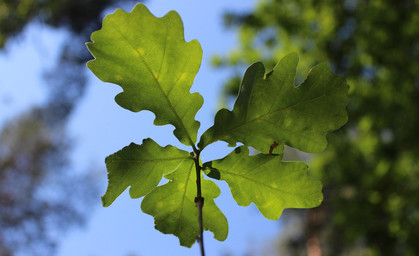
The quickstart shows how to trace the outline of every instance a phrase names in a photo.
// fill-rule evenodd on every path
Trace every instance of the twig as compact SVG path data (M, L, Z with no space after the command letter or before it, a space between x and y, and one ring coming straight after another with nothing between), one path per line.
M195 199L195 203L198 210L199 231L199 235L197 239L197 240L200 245L201 256L205 256L204 246L203 235L203 224L202 211L204 203L204 199L201 194L201 171L202 167L200 166L199 159L200 151L194 149L194 158L196 169L196 173L197 195Z

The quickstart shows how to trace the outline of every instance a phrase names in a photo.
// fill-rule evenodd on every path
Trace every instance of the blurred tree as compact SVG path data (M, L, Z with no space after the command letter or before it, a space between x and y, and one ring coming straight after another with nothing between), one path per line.
M113 8L116 3L121 7L133 3L129 0L118 1L114 0L0 0L0 50L7 50L7 45L22 32L29 23L36 23L67 30L69 38L61 49L61 57L53 68L45 72L45 81L48 88L48 96L44 105L35 107L0 125L0 197L0 256L7 256L22 253L26 255L53 255L56 241L60 238L57 232L73 225L82 223L88 210L88 203L96 194L94 184L87 175L78 176L68 170L70 166L67 157L72 144L66 133L65 125L73 109L83 94L87 82L85 68L86 61L91 58L84 44L89 38L92 31L99 29L104 11L108 8Z
M116 0L0 0L0 49L7 47L7 43L12 39L17 37L27 25L34 22L57 28L61 28L66 29L69 33L69 39L62 47L60 59L53 69L46 72L46 83L49 87L49 98L48 103L57 111L50 113L56 116L52 118L55 123L59 119L65 121L77 101L82 95L85 89L86 83L86 79L85 64L91 57L84 44L88 41L91 33L95 30L99 29L102 21L104 11L109 8L114 8L117 2L119 7L123 7L134 1L130 0L124 0L120 1Z
M0 255L13 255L17 252L22 252L26 255L51 255L55 240L54 232L65 229L74 224L81 224L88 209L88 204L96 193L93 184L87 175L83 176L77 176L69 170L67 154L71 142L66 138L64 128L50 125L45 120L45 114L47 110L35 108L29 112L22 115L4 125L0 135L0 222L1 226L0 235Z
M346 77L351 87L351 98L348 108L350 122L339 132L329 136L329 146L325 153L314 156L311 172L325 183L324 191L325 197L322 206L308 211L298 217L304 222L299 231L286 232L278 241L278 251L283 255L419 255L419 249L419 134L419 0L298 0L294 1L276 0L263 0L249 13L227 13L224 20L227 27L237 27L241 44L226 57L217 56L213 58L213 65L232 69L232 78L226 82L225 95L232 95L237 92L240 79L237 75L247 65L261 59L271 68L285 54L295 51L299 53L301 58L297 83L301 82L311 66L321 61L328 61L335 72ZM296 223L294 211L288 211L290 217L285 217L284 221L290 220L290 229Z

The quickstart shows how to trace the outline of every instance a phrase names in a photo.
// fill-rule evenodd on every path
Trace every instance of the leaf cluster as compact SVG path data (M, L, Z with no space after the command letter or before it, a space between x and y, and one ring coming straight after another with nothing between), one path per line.
M223 240L227 238L228 226L226 218L213 200L221 193L218 186L208 178L227 181L236 203L245 207L253 202L267 219L278 219L285 208L308 208L318 206L323 199L321 182L308 175L308 166L299 162L282 162L284 144L311 153L323 151L326 146L326 134L342 126L347 120L346 110L348 85L344 79L332 73L326 64L320 64L314 67L301 85L295 86L295 80L298 57L295 53L287 55L271 71L266 72L264 65L259 62L252 65L245 72L233 110L221 109L215 116L214 125L204 132L197 143L197 136L200 123L194 119L203 102L203 98L197 93L189 93L202 59L202 48L197 40L185 42L182 22L178 14L172 11L160 18L154 17L144 5L139 4L130 13L120 10L104 18L102 29L93 33L87 47L95 58L86 65L101 80L119 85L124 90L114 98L120 106L134 112L149 110L155 114L154 125L173 125L176 138L186 146L190 146L192 151L188 152L169 145L163 148L151 139L145 139L141 145L132 144L106 158L109 182L107 190L102 199L104 206L109 206L128 186L132 198L144 197L141 206L143 212L154 216L156 229L164 233L177 235L182 246L191 247L200 234L196 198L202 196L205 200L202 210L203 229L213 232L216 239ZM207 146L218 141L225 141L231 146L243 143L224 158L201 164L199 155ZM261 153L249 156L249 147L256 149ZM158 187L163 177L169 181Z

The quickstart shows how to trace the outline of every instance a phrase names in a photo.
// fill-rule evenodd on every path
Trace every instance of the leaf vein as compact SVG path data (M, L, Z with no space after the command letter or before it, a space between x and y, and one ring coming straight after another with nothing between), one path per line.
M111 163L125 163L123 162L132 163L137 163L154 162L161 162L178 160L192 159L189 157L180 157L178 158L174 158L156 159L142 159L138 160L134 159L121 159L115 160L117 159L112 159L108 160L110 164Z

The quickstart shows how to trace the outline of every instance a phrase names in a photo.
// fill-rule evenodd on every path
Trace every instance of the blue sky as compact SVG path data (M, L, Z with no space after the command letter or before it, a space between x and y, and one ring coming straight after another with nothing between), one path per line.
M154 114L147 112L133 113L118 106L113 99L120 90L119 86L103 83L86 69L89 74L90 84L85 96L76 110L69 124L69 132L76 141L75 149L72 157L74 170L82 170L94 172L101 184L101 192L105 191L107 182L104 158L133 142L140 144L143 138L150 137L163 146L170 144L189 150L175 139L172 126L153 126ZM130 199L126 190L109 208L102 208L99 197L85 227L81 229L74 229L62 236L62 242L58 252L58 256L97 256L160 255L199 255L199 248L195 244L191 249L180 246L177 237L170 235L165 235L154 229L154 221L152 217L141 212L140 207L141 199ZM222 82L228 75L227 71L213 69L209 64L211 56L216 53L225 53L234 48L236 41L236 34L232 31L227 31L222 25L222 13L227 10L250 10L255 4L255 0L213 1L199 1L185 0L179 1L156 0L145 3L151 12L159 18L171 10L176 10L184 22L186 42L196 38L201 44L204 54L200 71L196 77L192 91L198 91L204 98L204 105L195 118L201 122L200 134L212 125L214 115L218 107L217 97L220 93ZM0 105L1 112L0 125L6 119L34 104L42 103L43 98L42 73L57 57L57 50L60 44L65 38L65 32L55 30L37 25L31 25L26 31L23 37L8 46L7 53L0 53ZM225 242L215 241L211 232L204 232L207 255L243 255L249 251L262 251L280 231L280 222L265 219L253 205L245 208L237 205L233 200L226 184L222 182L217 182L223 192L215 201L229 221L229 236ZM203 153L203 161L221 158L233 150L220 142L210 146Z

